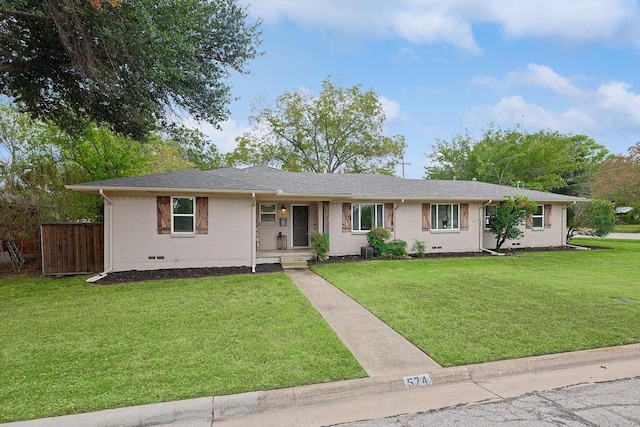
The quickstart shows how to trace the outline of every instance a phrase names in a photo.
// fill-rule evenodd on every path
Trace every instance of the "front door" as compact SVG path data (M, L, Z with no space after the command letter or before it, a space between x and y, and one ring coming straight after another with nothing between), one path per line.
M292 230L293 237L292 242L292 246L297 247L305 247L309 245L308 240L309 209L309 206L297 205L292 205L292 218L293 216L292 224L293 232Z

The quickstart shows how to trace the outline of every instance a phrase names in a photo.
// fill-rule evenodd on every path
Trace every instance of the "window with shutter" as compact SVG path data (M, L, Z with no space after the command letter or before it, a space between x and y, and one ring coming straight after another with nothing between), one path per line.
M172 211L171 216L171 232L177 234L193 234L195 231L195 214L194 197L171 197L171 204Z
M538 205L536 211L531 215L532 227L533 228L543 228L544 224L544 209L543 205Z
M456 204L433 204L431 207L431 221L430 225L433 230L459 230L460 228L459 216L460 212L460 205Z
M385 205L381 204L367 203L351 203L352 210L351 221L351 227L352 231L367 231L377 227L385 227L384 221L385 219Z

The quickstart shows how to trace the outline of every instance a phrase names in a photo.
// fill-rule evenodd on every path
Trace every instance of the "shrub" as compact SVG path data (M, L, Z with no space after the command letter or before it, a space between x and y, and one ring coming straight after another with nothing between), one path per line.
M416 254L420 257L424 256L426 252L426 243L417 239L414 239L414 243L412 247L412 252Z
M382 253L382 256L386 258L405 258L407 255L406 246L407 248L407 243L402 240L397 239L389 242L385 244L385 249Z
M329 233L314 233L310 238L312 248L316 253L319 260L326 260L326 255L329 251L330 244L329 241Z
M373 247L374 256L379 256L385 252L385 248L387 244L387 240L391 238L391 233L387 230L383 228L378 227L376 228L372 228L367 234L367 241L369 246Z

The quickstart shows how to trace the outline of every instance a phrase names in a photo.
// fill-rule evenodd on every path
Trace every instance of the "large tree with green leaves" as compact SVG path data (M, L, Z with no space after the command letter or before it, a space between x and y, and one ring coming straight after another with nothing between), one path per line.
M612 232L616 219L613 203L607 200L599 199L592 199L590 203L575 203L567 208L567 241L571 239L573 236L582 232L588 232L597 237L603 237Z
M593 196L613 201L619 206L625 205L640 206L640 141L633 146L629 147L627 156L619 155L606 160L595 176L592 187Z
M328 77L323 82L319 97L301 90L284 94L277 98L275 107L261 108L253 118L255 128L238 139L238 146L227 158L232 165L247 165L265 163L291 171L375 173L393 174L395 167L403 155L406 145L403 136L384 136L383 127L386 117L378 95L371 90L362 92L360 85L347 88L335 86Z
M433 147L433 152L428 155L430 165L425 168L427 179L454 179L471 180L475 178L484 182L515 186L523 186L534 189L576 195L588 195L591 179L608 152L604 147L585 135L567 135L550 131L526 132L518 128L505 130L491 126L478 139L468 133L455 135L450 141L437 140Z
M525 222L528 215L534 213L537 208L537 204L524 196L513 196L515 197L506 196L504 200L497 206L495 214L490 217L488 226L491 231L496 237L496 250L500 250L506 240L516 240L522 238L524 234L520 228Z
M0 8L0 90L24 110L38 117L52 120L65 129L85 128L87 122L107 123L116 131L142 140L160 122L171 122L172 113L190 114L196 118L216 123L228 117L227 105L230 100L229 76L233 72L246 73L246 62L258 55L259 23L248 23L246 9L232 0L2 0Z

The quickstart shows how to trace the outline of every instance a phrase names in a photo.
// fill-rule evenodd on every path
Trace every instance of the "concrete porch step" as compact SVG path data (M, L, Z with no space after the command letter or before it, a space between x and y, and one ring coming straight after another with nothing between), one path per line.
M283 256L280 258L280 262L284 270L293 269L308 269L307 261L310 257L298 256Z

